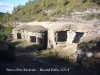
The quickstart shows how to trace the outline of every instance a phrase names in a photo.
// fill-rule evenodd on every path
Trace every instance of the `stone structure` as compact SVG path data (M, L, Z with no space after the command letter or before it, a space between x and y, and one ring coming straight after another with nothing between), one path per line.
M26 22L27 25L25 25L25 23L22 24L13 29L13 33L12 31L13 37L15 39L24 39L32 42L39 43L45 42L45 43L48 49L49 48L54 48L58 45L63 45L74 44L78 44L80 42L81 38L88 35L95 34L97 33L95 29L94 29L88 25L84 25L80 24L63 22L34 22L33 26L32 23L27 24Z
M14 40L15 39L23 39L29 41L37 43L35 44L39 44L43 45L43 48L41 49L52 48L56 48L54 49L56 52L55 51L56 55L56 56L60 58L61 59L65 59L67 57L69 59L70 59L74 62L79 62L80 60L80 55L86 54L88 57L92 57L94 55L91 53L85 53L81 50L78 50L78 45L80 42L89 41L88 39L98 39L98 36L100 39L100 27L96 28L96 29L89 26L90 25L72 23L68 23L64 22L61 23L55 22L56 23L52 22L45 22L47 23L43 22L42 23L40 22L34 22L36 23L33 23L37 25L32 25L32 23L30 23L26 25L25 24L18 26L12 30L14 32L12 32ZM98 54L98 52L94 54L95 59L96 58L100 58L100 51Z
M33 42L37 44L41 44L46 46L47 49L47 29L44 27L40 25L21 25L17 27L12 30L13 38L16 39L22 39Z
M59 25L51 26L53 27L49 28L48 33L49 34L48 37L48 48L54 48L58 45L61 45L66 44L64 45L73 44L78 44L79 43L81 38L87 35L94 34L96 34L96 31L92 28L88 26L84 25L79 25L69 24L65 24L63 25Z

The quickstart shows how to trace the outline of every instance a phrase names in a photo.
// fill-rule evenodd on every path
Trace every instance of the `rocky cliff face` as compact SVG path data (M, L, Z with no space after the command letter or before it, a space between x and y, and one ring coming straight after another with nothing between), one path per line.
M99 26L100 24L100 9L96 10L98 9L87 9L87 10L83 12L82 11L78 12L80 11L76 11L69 14L71 15L68 17L62 16L61 18L57 18L57 22L67 22L80 23L89 25L93 27Z
M23 25L25 24L30 25L42 25L46 27L46 28L50 27L55 24L59 23L64 24L64 23L71 24L83 24L88 25L92 27L98 27L100 24L100 9L88 9L83 12L81 11L75 11L70 13L70 16L66 16L62 15L62 17L56 18L56 21L55 22L45 21L40 22L36 21L26 22L16 22L18 21L14 22L14 26Z

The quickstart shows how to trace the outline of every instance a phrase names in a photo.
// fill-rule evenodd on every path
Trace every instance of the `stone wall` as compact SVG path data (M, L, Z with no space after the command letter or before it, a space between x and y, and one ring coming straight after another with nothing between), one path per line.
M82 25L79 23L75 24L71 22L72 23L68 22L70 23L66 22L29 22L27 23L20 23L20 25L41 25L48 29L48 37L47 35L48 39L48 48L53 48L57 46L58 45L55 41L55 28L53 31L52 27L56 25L60 25L59 26L63 25L67 24L65 25L71 25L69 24L74 25L72 24L77 25ZM13 29L13 33L12 31L13 37L15 39L17 39L17 34L18 32L21 33L22 39L24 39L30 41L30 36L34 36L38 37L41 36L41 33L35 32L29 32L25 30L22 30L18 31ZM65 45L72 44L74 39L76 35L76 32L78 32L70 29L66 31L68 32L66 33L67 35L67 40L66 38L67 41L61 44L67 44ZM82 37L92 34L95 34L97 32L89 31L87 29L87 33L85 30L85 28L83 32L84 34ZM80 31L81 31L81 30L79 27Z
M43 32L31 32L24 30L20 30L18 31L13 29L12 31L13 37L13 39L18 39L17 36L18 38L17 33L20 33L21 35L21 39L23 39L29 41L30 41L30 36L36 36L36 41L37 39L36 43L39 43L38 38L43 38Z
M48 48L50 48L54 47L54 48L58 45L60 45L55 42L55 32L54 32L51 30L49 30L48 33ZM72 44L73 39L74 40L76 33L74 31L71 30L67 31L66 35L67 34L66 38L67 36L67 39L65 40L68 40L63 43L60 44L62 45L63 44L67 45L68 44Z
M39 43L38 38L42 38L41 39L43 38L42 34L44 33L38 32L27 32L25 36L27 37L25 39L28 41L30 41L30 36L36 36L36 43Z
M67 35L68 38L67 39L67 44L72 44L73 41L75 37L76 33L74 31L70 30L68 31L67 32L68 37Z
M54 32L52 30L48 30L48 48L53 48L54 47L56 43L55 43L54 39L55 35L54 37Z
M17 34L20 33L21 35L21 39L25 39L25 31L24 30L20 30L18 31L13 29L12 31L12 35L13 39L18 39L18 38Z
M64 45L73 44L73 42L73 41L75 38L77 32L74 31L70 29L71 30L68 30L66 34L67 34L66 38L67 36L67 41L59 43L59 44L55 41L55 37L56 37L54 30L53 32L52 29L49 29L48 32L48 48L52 48L53 47L54 48L58 45L62 45L66 44ZM79 39L80 42L81 38L87 36L87 35L96 34L95 32L90 32L92 33L88 32L80 32L83 33L83 36L79 38L76 39ZM78 44L79 43L74 43L74 44Z

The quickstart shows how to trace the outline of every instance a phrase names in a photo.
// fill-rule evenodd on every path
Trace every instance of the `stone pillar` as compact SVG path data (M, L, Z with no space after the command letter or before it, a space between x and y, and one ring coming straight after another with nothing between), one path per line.
M55 38L55 35L56 37L55 32L53 32L52 39L51 41L54 41L52 42L53 44L53 49L56 45Z
M72 44L73 41L75 37L76 33L74 31L70 30L71 31L67 31L67 44Z
M50 34L51 36L50 31L51 30L48 30L48 34L47 39L48 37L48 47L46 48L51 48L51 44L50 46L51 43Z
M36 32L36 45L38 42L38 32Z
M58 37L58 33L56 33L55 36L55 38L54 38L57 43Z

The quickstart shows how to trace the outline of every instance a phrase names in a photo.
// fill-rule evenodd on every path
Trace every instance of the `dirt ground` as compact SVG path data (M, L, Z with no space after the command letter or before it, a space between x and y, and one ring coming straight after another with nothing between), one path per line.
M78 68L74 67L73 68L69 68L65 66L63 67L55 65L49 65L45 63L34 60L33 60L35 57L36 53L35 53L37 48L40 46L30 42L28 42L24 40L15 40L11 42L14 42L12 43L16 45L15 53L16 57L16 61L14 62L0 62L0 75L74 75L72 74L77 75L99 75L99 72L96 74L91 73L91 71L86 72L85 70L81 70L78 66Z

